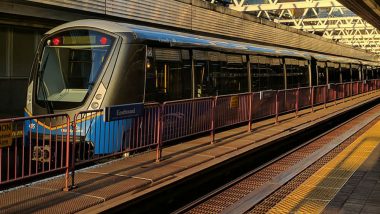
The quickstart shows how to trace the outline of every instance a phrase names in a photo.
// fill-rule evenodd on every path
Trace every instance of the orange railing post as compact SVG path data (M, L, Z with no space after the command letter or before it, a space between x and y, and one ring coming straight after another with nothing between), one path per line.
M163 105L159 105L158 111L157 129L157 138L156 157L156 161L157 163L161 161L162 155L162 147L163 129L164 122L163 113L165 105L166 104L161 104Z
M211 139L211 144L214 144L215 142L215 117L217 101L217 96L213 98L212 103L211 120L211 131L210 135Z
M251 132L252 130L252 107L253 97L253 93L250 93L249 96L249 113L248 117L249 121L248 126L248 132Z
M275 120L275 124L278 124L279 122L279 105L278 94L278 90L277 90L275 98L276 99L275 102L275 109L276 113Z
M310 95L311 93L311 112L314 113L314 86L313 85L310 89L311 91Z
M295 108L296 112L295 113L296 117L298 117L299 107L299 95L300 89L298 86L296 93L296 101Z

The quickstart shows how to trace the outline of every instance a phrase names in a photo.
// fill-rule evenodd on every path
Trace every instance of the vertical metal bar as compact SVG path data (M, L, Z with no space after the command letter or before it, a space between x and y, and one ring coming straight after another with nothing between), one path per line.
M61 139L60 143L61 147L61 156L60 154L61 159L61 163L60 167L61 169L64 165L64 161L63 163L64 157L63 159L64 155L64 140L62 128L61 129L60 139L61 137L60 141ZM62 115L61 119L63 117Z
M336 84L334 84L334 105L337 105L337 90L338 88Z
M217 101L218 97L217 96L213 98L212 103L211 120L211 144L214 144L215 142L215 114Z
M298 87L296 91L296 105L295 103L296 112L295 113L296 117L298 117L299 107L299 96L300 88Z
M51 164L52 160L51 162L52 146L52 118L49 118L49 128L50 126L49 133L49 143L50 151L48 155L49 155L48 158L49 162L48 167L50 172L51 168Z
M65 182L65 186L64 191L69 191L69 182L70 164L70 118L67 114L66 119L67 120L66 123L67 128L66 137L66 167ZM72 178L72 183L74 183L74 178ZM75 128L73 131L75 137ZM63 142L62 143L63 145Z
M10 162L10 155L11 157L10 153L9 149L10 149L8 146L7 151L7 181L11 180L10 179L10 167L11 169Z
M311 112L314 113L314 86L310 87L311 92L310 90L311 94L310 92L311 96Z
M248 91L251 92L252 92L252 80L251 65L251 60L249 55L245 57L247 57L247 67L248 83Z
M327 63L325 63L326 69L325 67L326 77L326 84L329 84L330 82L329 76L329 72L328 68Z
M283 59L283 68L284 82L284 89L287 89L287 70L286 66L285 59Z
M356 90L357 95L360 95L360 91L359 86L360 86L360 82L357 82L357 83L356 87L357 85Z
M346 93L345 85L347 84L343 83L343 102L345 102L345 91Z
M17 143L18 145L17 129L17 123L15 123L15 129L13 129L13 125L12 128L12 133L13 131L14 130L15 130L16 134L15 139L15 143L14 158L14 179L17 179L17 156L18 158L17 152L18 148Z
M248 132L251 132L252 130L252 107L253 97L253 93L250 93L249 96L249 102L248 106L249 108L248 113L249 111L248 120L249 118L248 128Z
M278 90L277 90L275 98L275 114L276 112L275 119L275 124L278 124L279 122L279 105L278 94Z
M191 54L190 53L191 57L191 74L192 90L192 98L195 98L196 94L195 81L195 60L193 56L192 51L190 52Z
M42 152L41 156L42 168L42 172L46 171L45 170L45 164L44 160L45 154L45 141L46 131L47 127L46 126L43 128L42 137ZM41 123L46 124L46 118L44 118L44 122L43 123L41 118Z
M365 93L364 88L364 80L361 85L362 87L361 86L362 90L361 89L362 93L363 95Z
M29 124L29 144L28 142L29 146L29 161L28 159L29 163L29 171L28 175L30 176L32 172L31 173L32 163L32 147L31 149L32 145L31 146L32 138L32 131L31 124L31 120L28 121L30 121Z
M38 150L39 144L39 130L38 119L36 119L36 146L37 150L35 156L36 160L35 164L36 162L36 166L35 168L37 174L38 171L38 164L39 154Z
M326 84L323 88L324 90L324 109L326 109L327 97L327 93L328 89Z
M25 163L25 121L23 121L22 126L23 124L22 139L22 161L21 165L22 163L22 168L21 177L24 177ZM0 184L1 182L1 149L0 151Z
M157 141L156 158L156 162L160 162L162 154L161 147L162 142L163 128L163 112L165 104L163 104L158 107L158 113L157 118L158 116L157 123Z

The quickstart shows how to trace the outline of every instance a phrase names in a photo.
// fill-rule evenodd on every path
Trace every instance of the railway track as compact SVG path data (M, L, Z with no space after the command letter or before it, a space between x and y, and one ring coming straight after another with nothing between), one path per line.
M377 105L356 116L328 131L308 141L255 169L213 191L177 210L173 213L264 213L268 211L319 169L336 156L379 120L380 105Z

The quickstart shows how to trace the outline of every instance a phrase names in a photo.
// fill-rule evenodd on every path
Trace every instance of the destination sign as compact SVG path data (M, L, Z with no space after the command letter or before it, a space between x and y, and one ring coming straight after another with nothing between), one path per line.
M130 104L120 105L108 107L105 108L105 122L115 121L117 120L140 117L144 115L144 104L142 103L133 103L135 104Z

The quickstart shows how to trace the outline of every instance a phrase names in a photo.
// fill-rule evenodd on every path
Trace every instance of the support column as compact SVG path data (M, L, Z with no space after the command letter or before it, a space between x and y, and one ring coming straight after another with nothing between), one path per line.
M195 98L196 93L195 82L195 62L192 52L191 53L191 65L192 63L191 73L192 89L192 98Z
M309 64L308 62L309 76L309 87L312 87L312 75L311 64L311 60L308 60ZM318 72L317 75L318 77ZM318 83L317 84L318 86Z
M320 85L319 84L319 67L320 66L316 65L316 86Z
M251 92L252 92L252 81L251 66L251 62L250 64L251 60L249 54L247 60L247 65L248 81L248 91Z
M350 82L354 81L353 80L353 73L352 64L350 64Z

